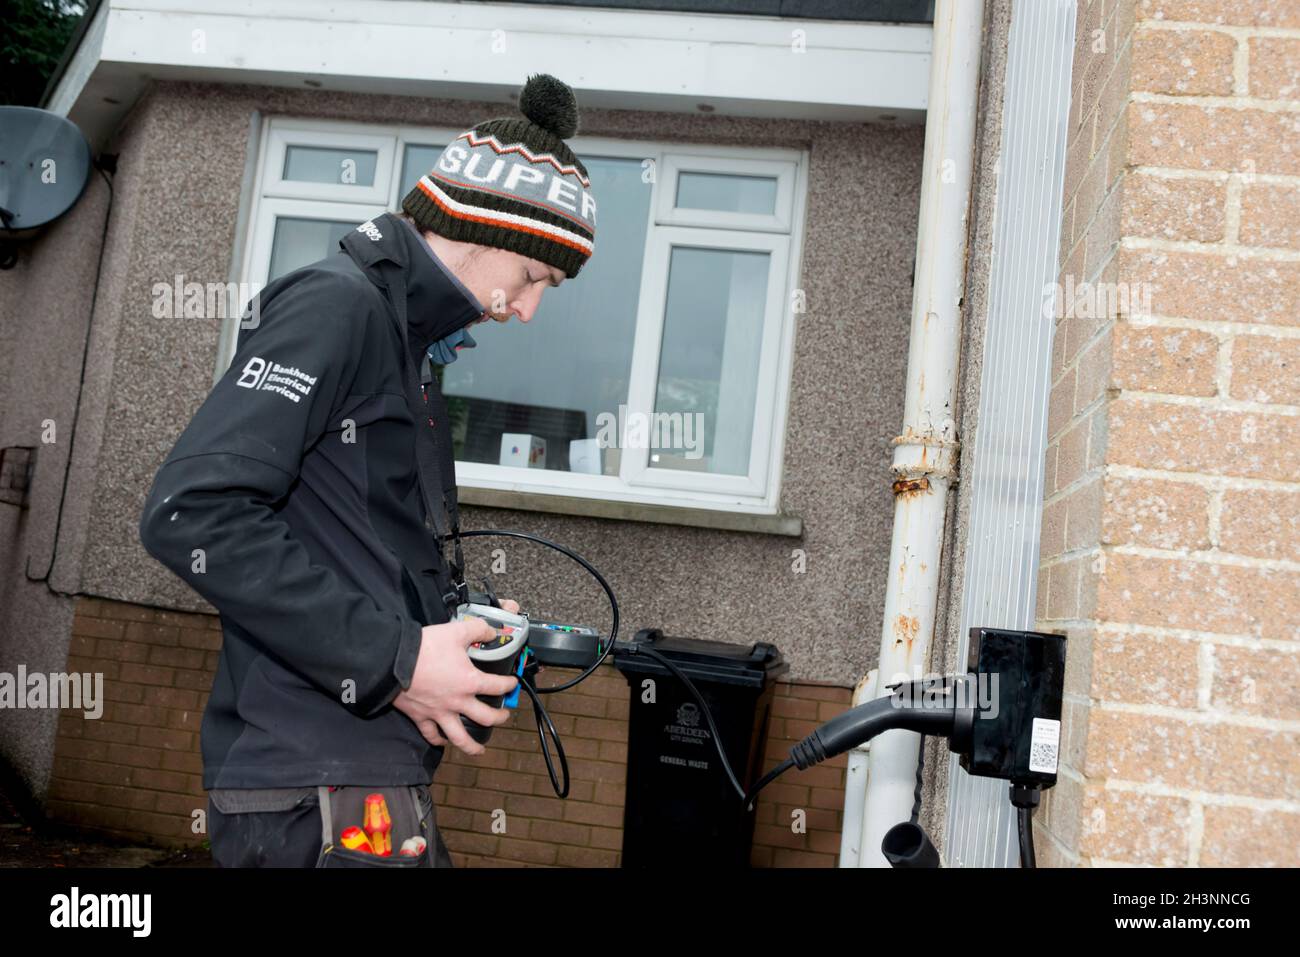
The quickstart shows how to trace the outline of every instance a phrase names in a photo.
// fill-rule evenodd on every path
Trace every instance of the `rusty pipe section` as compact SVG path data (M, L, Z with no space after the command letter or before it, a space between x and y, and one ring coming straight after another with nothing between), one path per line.
M955 411L963 295L984 6L980 0L936 0L934 25L903 428L894 443L891 479L895 509L876 689L925 674L937 615L940 564L948 490L955 477L959 444ZM846 804L845 820L861 814L858 866L889 866L879 849L886 830L911 816L919 735L896 729L874 739L869 755L865 798L858 808Z

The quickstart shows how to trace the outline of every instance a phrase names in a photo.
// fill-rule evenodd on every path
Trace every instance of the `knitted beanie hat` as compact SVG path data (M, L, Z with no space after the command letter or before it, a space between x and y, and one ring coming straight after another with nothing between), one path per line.
M579 117L577 100L571 88L551 75L541 74L529 77L518 99L523 118L499 118L482 122L457 137L444 149L434 166L403 199L402 208L420 228L454 240L507 249L560 268L572 279L593 252L596 206L585 167L563 141L577 133Z

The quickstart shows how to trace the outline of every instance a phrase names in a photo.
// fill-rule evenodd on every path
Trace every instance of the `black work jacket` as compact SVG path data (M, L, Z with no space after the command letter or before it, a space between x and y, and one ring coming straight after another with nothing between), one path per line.
M224 639L216 676L201 726L204 788L261 788L332 784L427 784L442 755L391 702L410 684L424 626L449 620L445 599L452 575L433 534L455 519L455 486L450 433L436 379L427 402L420 394L419 361L429 345L480 317L482 308L430 253L413 227L387 213L347 234L336 254L277 279L260 292L255 327L241 329L234 360L177 441L155 477L142 514L139 533L146 549L219 610ZM432 436L438 454L432 484L445 495L447 511L432 516L420 489L416 429L427 456ZM408 339L404 344L392 290L403 286Z

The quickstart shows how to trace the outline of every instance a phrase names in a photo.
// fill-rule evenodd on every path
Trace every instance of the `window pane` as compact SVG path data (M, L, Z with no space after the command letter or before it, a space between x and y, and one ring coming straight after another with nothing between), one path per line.
M651 431L649 466L735 475L748 475L770 255L766 253L675 247L671 254L655 410L672 418L656 418L657 427ZM671 448L655 448L666 436L671 440Z
M297 146L287 146L282 178L286 180L309 182L367 186L374 186L377 158L377 151Z
M284 217L278 217L276 221L268 277L269 282L293 270L317 261L337 251L339 240L357 224L350 221L339 221Z
M599 207L594 254L577 277L545 292L535 318L527 324L486 322L470 328L479 347L464 351L445 369L444 380L459 461L499 464L504 433L531 434L547 440L545 468L568 470L571 440L598 438L602 412L615 417L627 397L651 187L642 181L641 160L583 157ZM575 470L618 474L618 448L600 449L597 462L586 470L577 462Z
M421 177L431 170L444 147L428 145L408 145L405 149L401 177L398 187L398 207L406 194L413 188Z
M677 195L675 201L676 207L766 215L774 214L778 181L773 177L743 176L681 171L678 176Z

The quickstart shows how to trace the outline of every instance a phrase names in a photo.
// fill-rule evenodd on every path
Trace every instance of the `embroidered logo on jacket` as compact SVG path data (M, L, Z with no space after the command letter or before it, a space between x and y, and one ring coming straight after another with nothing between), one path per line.
M272 392L285 397L296 403L309 394L317 379L294 367L286 367L254 355L246 363L236 384L239 387Z

